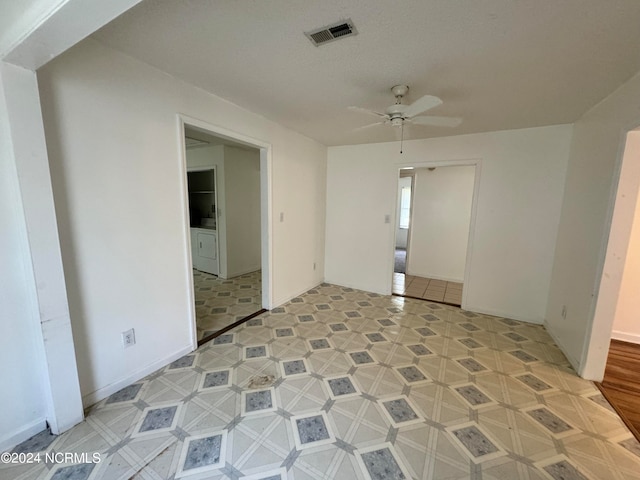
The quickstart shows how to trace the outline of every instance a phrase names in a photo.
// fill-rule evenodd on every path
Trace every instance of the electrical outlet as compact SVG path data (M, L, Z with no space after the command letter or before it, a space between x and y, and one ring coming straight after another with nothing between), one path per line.
M123 332L122 333L122 337L123 347L126 348L132 346L136 343L135 338L135 333L133 328L127 331Z
M567 313L567 309L566 305L563 305L561 314L562 318L566 320Z
M385 214L384 218L384 222L385 224L389 224L391 220L391 218L390 214Z

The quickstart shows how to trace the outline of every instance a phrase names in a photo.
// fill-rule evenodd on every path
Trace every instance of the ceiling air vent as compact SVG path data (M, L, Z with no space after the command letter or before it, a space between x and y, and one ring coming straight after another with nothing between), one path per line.
M317 29L309 32L305 32L305 34L316 47L344 37L356 35L357 31L351 20L347 19L334 24Z

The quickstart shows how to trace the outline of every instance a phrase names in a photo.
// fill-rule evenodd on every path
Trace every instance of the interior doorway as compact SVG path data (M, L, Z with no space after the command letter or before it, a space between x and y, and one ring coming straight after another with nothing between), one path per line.
M398 182L398 191L399 189L396 220L397 218L394 263L394 274L406 274L406 267L408 251L409 231L411 224L410 220L411 215L413 184L414 172L412 168L404 168L400 170Z
M268 235L264 234L269 223L266 217L268 196L264 190L268 183L268 147L262 147L229 136L190 122L183 122L185 190L192 274L190 284L192 288L194 333L199 346L233 327L265 311L270 306L269 277Z
M456 164L450 165L404 167L399 170L398 185L397 224L394 248L394 269L392 287L393 294L458 306L462 306L465 274L467 264L473 205L476 166L472 164Z

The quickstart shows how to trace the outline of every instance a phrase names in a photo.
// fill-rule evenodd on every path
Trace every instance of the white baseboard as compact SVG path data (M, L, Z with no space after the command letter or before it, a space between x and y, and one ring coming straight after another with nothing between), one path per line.
M640 334L635 334L619 331L613 330L611 334L611 338L617 340L623 341L636 344L640 344Z
M191 352L195 349L193 345L189 345L170 355L136 371L125 377L113 383L87 394L82 397L83 405L85 408L94 404L106 398L112 394L150 374L174 361Z
M41 418L23 426L18 430L5 435L0 439L0 452L4 452L9 451L17 445L28 439L46 428L46 422L45 418Z

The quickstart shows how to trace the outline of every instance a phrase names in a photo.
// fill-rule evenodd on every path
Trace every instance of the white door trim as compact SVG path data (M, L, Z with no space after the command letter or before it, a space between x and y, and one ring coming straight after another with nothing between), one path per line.
M262 307L269 310L273 307L272 278L272 214L272 147L269 143L229 129L194 118L184 114L177 113L178 126L177 131L178 136L179 156L181 164L181 189L183 224L183 240L186 246L185 257L185 281L191 301L190 306L189 319L194 348L197 346L197 338L195 310L195 296L192 271L192 256L190 239L188 197L186 152L185 137L185 125L205 130L217 136L238 142L260 150L261 219L261 243Z

